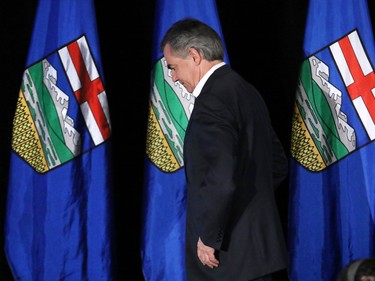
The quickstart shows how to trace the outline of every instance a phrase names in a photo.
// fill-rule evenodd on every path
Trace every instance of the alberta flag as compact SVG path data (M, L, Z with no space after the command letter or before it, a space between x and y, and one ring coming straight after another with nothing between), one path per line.
M110 161L110 139L111 133L110 116L104 84L96 25L94 2L90 0L71 1L39 0L26 67L23 75L13 122L12 147L6 215L5 238L5 252L15 280L36 280L40 281L61 280L112 280L111 192Z
M148 281L170 280L179 281L186 280L185 273L185 218L186 188L183 158L183 144L186 128L194 101L194 96L185 89L181 84L173 82L160 49L161 40L168 28L175 22L186 17L194 17L208 24L220 34L222 34L215 0L193 0L189 1L181 0L157 0L156 5L156 11L152 61L153 65L147 135L145 181L144 194L142 244L141 252L144 278Z
M297 89L292 130L290 187L288 240L290 257L290 281L328 281L337 280L340 270L352 260L375 256L375 142L375 76L374 72L375 54L375 46L367 2L363 0L310 0L304 42L305 60L301 64L300 78Z

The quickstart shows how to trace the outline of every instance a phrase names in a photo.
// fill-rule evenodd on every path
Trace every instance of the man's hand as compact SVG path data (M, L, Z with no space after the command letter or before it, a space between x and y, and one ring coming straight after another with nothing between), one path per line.
M199 239L197 245L197 253L198 257L203 265L206 265L211 268L215 268L219 266L219 261L216 259L215 254L215 249L211 247L207 246L202 242L200 238Z

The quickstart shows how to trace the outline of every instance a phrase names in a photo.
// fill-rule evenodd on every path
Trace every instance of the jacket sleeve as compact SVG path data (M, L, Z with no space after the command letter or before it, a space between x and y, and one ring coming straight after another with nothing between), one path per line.
M188 179L188 206L191 211L189 214L194 222L195 228L204 243L217 249L221 247L223 232L228 222L235 190L234 177L234 169L237 157L235 123L226 105L218 99L211 98L209 103L205 103L203 107L195 108L189 124L189 136L185 137L189 139L186 145L186 149L184 153L187 161L186 172L191 175Z

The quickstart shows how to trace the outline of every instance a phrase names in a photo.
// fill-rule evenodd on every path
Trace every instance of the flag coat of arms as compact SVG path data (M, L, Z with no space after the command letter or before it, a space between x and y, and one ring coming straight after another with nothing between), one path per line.
M189 1L177 0L157 0L156 7L155 27L153 42L153 56L152 61L153 65L147 135L145 173L145 183L143 205L142 240L141 250L143 274L146 281L171 280L186 281L185 270L185 227L186 187L183 158L183 142L187 125L194 103L194 96L185 89L181 84L173 82L165 60L160 50L160 43L167 29L176 21L186 17L194 17L213 27L222 36L215 0L202 1L198 0ZM228 63L227 54L225 58Z
M374 169L375 145L373 141L375 137L375 78L374 74L375 48L371 24L366 0L339 0L310 1L304 43L305 60L301 64L300 77L297 89L291 139L291 158L288 240L290 257L290 281L309 280L335 281L341 269L352 260L375 256L375 186Z
M41 0L38 4L26 67L22 79L13 121L12 148L7 201L5 233L5 252L15 280L112 280L111 192L110 161L110 144L111 128L109 109L104 85L93 0L67 1Z

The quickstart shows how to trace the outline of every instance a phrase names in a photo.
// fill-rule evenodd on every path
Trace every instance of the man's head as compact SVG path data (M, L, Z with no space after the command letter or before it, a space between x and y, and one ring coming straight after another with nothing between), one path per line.
M355 280L364 281L375 281L375 259L371 258L373 259L367 258L369 259L363 259L360 264L356 272L355 276Z
M375 281L375 258L364 258L366 259L361 259L355 260L349 263L340 273L338 281Z
M166 33L161 43L161 51L164 52L164 47L168 44L175 55L184 59L188 54L190 48L194 48L201 54L203 58L209 61L219 60L223 61L224 57L224 48L220 37L215 30L206 24L198 20L192 18L188 18L175 22Z
M161 49L168 64L168 67L171 71L173 81L179 81L189 92L193 91L199 81L208 70L214 65L224 60L224 48L220 37L216 31L206 24L195 19L187 18L173 24L166 33L161 43Z

